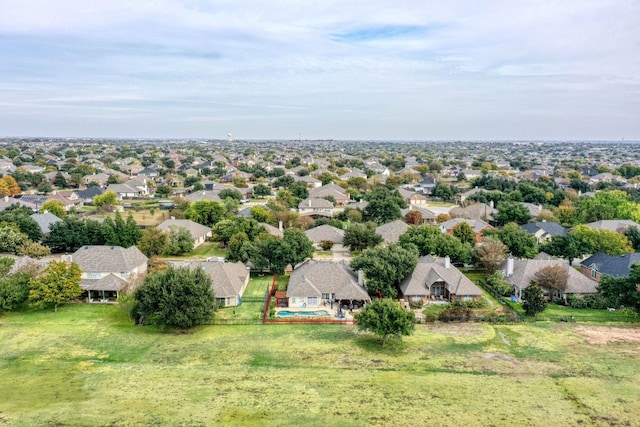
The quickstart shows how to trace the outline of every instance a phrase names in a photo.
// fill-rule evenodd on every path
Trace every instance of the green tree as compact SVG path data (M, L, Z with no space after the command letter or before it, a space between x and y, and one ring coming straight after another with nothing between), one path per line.
M139 250L149 258L161 255L167 252L169 245L169 234L155 227L150 227L143 230L137 246Z
M149 324L173 328L186 329L210 322L214 315L216 306L211 279L205 271L199 268L194 269L170 267L164 270L148 274L143 284L134 293L133 315L139 324Z
M534 236L521 228L515 223L509 223L500 230L495 229L491 230L486 230L485 234L490 237L495 236L506 245L513 256L519 258L534 258L538 253L537 245Z
M155 193L155 197L162 198L168 197L171 191L169 186L165 185L158 185L156 188Z
M0 212L0 224L6 224L23 233L30 239L34 241L40 241L42 238L42 232L38 224L33 220L31 216L33 212L29 208L16 205L14 205Z
M633 226L626 228L623 232L624 236L628 239L634 250L636 251L640 250L640 228L639 228L635 226Z
M227 198L231 198L235 200L240 201L243 197L241 192L237 190L227 188L222 190L219 193L219 197L222 201L223 200Z
M312 256L314 252L314 245L302 230L288 229L284 231L282 242L286 246L285 253L288 255L285 261L289 264L294 267L299 263Z
M53 253L68 252L72 252L85 245L90 244L89 237L85 223L81 220L74 218L67 217L62 221L52 224L50 228L50 233L44 238L43 243L50 248Z
M271 189L272 188L267 185L263 184L259 184L255 186L253 190L253 194L258 197L266 197L271 195Z
M223 204L215 201L200 200L190 204L184 213L185 218L206 226L211 227L221 220L225 216L226 210Z
M28 300L29 293L29 283L31 277L27 274L22 272L18 272L8 277L5 272L0 279L0 311L10 311L15 309Z
M501 271L496 271L489 275L486 280L488 285L497 293L502 296L508 296L513 295L514 289L510 282L506 279Z
M243 231L247 235L250 240L254 240L259 234L265 231L264 227L259 224L256 220L242 217L234 217L232 218L222 220L212 227L212 240L220 242L225 246L227 245L232 236Z
M608 307L621 307L621 306L634 308L636 311L640 311L640 289L638 285L640 282L640 264L632 265L628 277L615 278L606 275L602 277L598 287L598 293L606 299Z
M576 235L571 232L565 235L553 235L550 240L540 246L539 250L555 257L566 259L571 266L573 261L573 260L581 257L587 253L580 240Z
M99 195L94 196L93 203L98 209L102 209L106 210L111 209L118 204L116 192L109 190Z
M367 278L367 290L372 296L380 293L386 298L394 298L397 294L397 288L402 280L415 268L418 258L418 252L416 248L411 246L403 247L399 244L391 244L389 245L366 249L359 255L353 258L350 265L353 270L358 270L362 269Z
M500 225L502 225L514 222L520 225L528 223L531 219L530 211L525 206L518 202L503 201L499 203L497 208L498 212L495 218L496 222Z
M49 304L53 304L55 313L57 311L58 305L72 300L81 295L82 291L80 285L81 271L78 264L55 260L50 262L46 269L39 275L30 280L30 284L29 299L33 305L43 307Z
M459 239L463 244L467 243L473 247L476 243L476 236L475 232L470 224L466 222L462 222L454 226L453 231L453 236Z
M166 251L166 255L175 256L183 255L192 251L194 247L194 241L192 236L188 229L183 227L171 226L169 233L169 245Z
M397 301L386 298L380 300L376 300L366 306L358 313L354 316L356 320L356 325L359 330L371 332L381 337L383 346L386 345L388 337L393 336L401 337L411 335L415 328L415 316L412 311L405 310Z
M383 239L375 230L375 224L371 223L352 223L345 231L343 239L343 245L353 251L361 251L365 249L374 247L381 243Z
M16 248L15 253L21 256L26 256L38 259L47 256L51 254L51 249L37 242L35 242L28 240Z
M68 186L67 181L63 174L60 171L55 175L53 183L56 187L60 188L64 188Z
M227 260L231 262L237 262L239 261L245 263L250 260L250 253L252 249L251 242L248 237L246 233L240 232L235 234L231 237L227 246L228 246Z
M615 256L633 252L633 249L628 239L621 233L614 231L603 229L595 229L582 224L574 227L570 233L574 235L579 240L581 248L587 253L603 252L609 255Z
M534 316L538 313L542 312L546 308L547 304L546 300L545 300L542 288L536 284L532 284L524 290L523 301L523 308L526 314L530 316Z
M40 213L48 212L62 219L66 217L66 212L63 205L61 201L53 199L45 201L42 205L40 209Z
M640 221L640 205L629 200L629 195L623 191L619 190L614 190L610 191L597 191L593 197L584 197L580 198L577 208L579 218L582 223L587 223L601 220L628 219L636 221Z
M15 254L17 253L17 248L25 244L29 239L27 235L17 230L15 226L5 225L0 226L0 252L12 253Z
M371 192L367 198L369 202L363 213L363 219L366 221L372 221L378 224L382 224L397 219L401 217L401 209L405 208L406 204L396 188L385 185L377 185Z

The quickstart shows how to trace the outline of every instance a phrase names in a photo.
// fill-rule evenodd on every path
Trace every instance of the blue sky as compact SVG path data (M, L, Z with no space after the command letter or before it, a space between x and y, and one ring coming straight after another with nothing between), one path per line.
M640 1L541 0L433 1L331 1L77 0L0 0L0 136L166 137L225 138L229 132L239 139L308 139L509 140L513 139L574 140L640 140Z

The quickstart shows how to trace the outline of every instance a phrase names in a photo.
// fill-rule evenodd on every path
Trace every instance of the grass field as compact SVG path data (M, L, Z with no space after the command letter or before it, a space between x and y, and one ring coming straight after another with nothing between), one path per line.
M272 325L199 327L189 333L166 333L153 328L132 326L116 305L63 305L58 312L36 311L5 314L0 317L0 424L15 426L205 426L210 425L273 426L461 426L639 425L640 417L640 329L553 323L505 325L473 324L444 324L418 325L415 334L382 349L375 338L344 325Z

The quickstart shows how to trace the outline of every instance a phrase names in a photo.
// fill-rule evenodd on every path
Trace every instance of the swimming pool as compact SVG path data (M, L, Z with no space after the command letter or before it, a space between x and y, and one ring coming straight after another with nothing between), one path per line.
M300 311L282 310L277 312L277 317L290 317L299 316L304 317L327 316L331 316L326 310L306 311Z

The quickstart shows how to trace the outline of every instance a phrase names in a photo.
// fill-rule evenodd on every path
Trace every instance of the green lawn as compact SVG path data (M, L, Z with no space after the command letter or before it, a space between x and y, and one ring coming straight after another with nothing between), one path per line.
M470 324L418 324L414 335L382 349L378 340L347 325L268 325L199 327L188 333L165 333L154 328L133 326L116 305L64 305L58 311L32 311L0 315L0 424L15 426L197 426L220 425L251 426L467 426L637 425L640 408L640 330L548 322L510 325Z
M220 257L226 257L227 253L226 249L221 249L218 242L205 242L196 248L190 253L185 255L185 257L192 258L197 258Z

